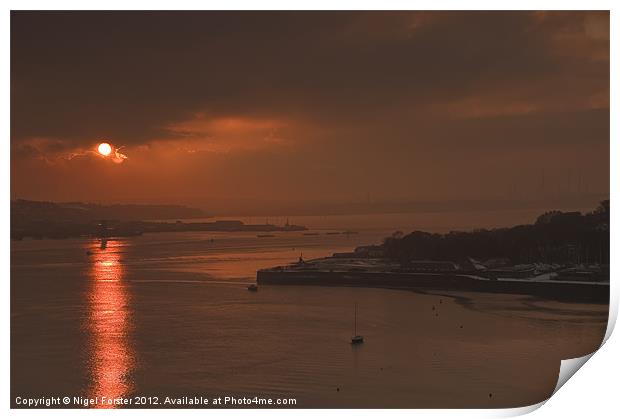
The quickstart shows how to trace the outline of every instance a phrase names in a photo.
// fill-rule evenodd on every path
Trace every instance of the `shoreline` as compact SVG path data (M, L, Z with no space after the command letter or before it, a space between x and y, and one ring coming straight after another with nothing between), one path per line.
M257 284L274 285L296 285L309 286L316 285L400 289L426 293L446 291L451 292L478 292L488 294L500 294L523 295L535 297L545 300L553 300L558 301L609 304L609 283L568 281L540 281L517 279L487 279L464 273L415 273L318 271L271 268L257 271Z

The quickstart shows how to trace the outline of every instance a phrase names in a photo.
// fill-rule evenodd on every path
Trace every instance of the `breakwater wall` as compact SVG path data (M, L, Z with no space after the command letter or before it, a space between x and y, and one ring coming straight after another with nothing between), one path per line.
M509 279L488 279L466 274L452 273L413 273L391 272L354 272L272 269L266 269L257 271L257 284L297 285L344 286L399 288L406 288L423 291L457 291L530 295L542 298L563 301L603 303L609 303L609 283L594 282L521 280Z

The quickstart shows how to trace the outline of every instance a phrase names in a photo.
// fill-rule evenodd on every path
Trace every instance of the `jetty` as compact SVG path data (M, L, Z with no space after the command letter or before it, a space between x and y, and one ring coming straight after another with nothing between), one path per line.
M257 270L257 284L366 287L401 288L427 292L452 291L515 294L528 295L546 299L563 301L605 303L609 303L609 273L604 270L587 270L581 267L569 266L515 266L498 269L474 269L450 262L442 261L416 261L405 266L382 258L356 258L329 257L307 261L301 260L289 265Z

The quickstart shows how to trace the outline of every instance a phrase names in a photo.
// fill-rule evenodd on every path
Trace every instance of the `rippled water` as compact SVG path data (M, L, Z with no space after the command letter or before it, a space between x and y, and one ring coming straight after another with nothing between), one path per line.
M12 242L11 261L11 397L20 396L206 396L262 396L296 398L300 407L506 407L533 404L549 396L556 384L560 359L584 355L599 346L606 326L607 306L538 301L522 296L473 294L427 295L401 290L325 287L262 286L257 293L248 292L245 285L254 280L256 269L293 261L302 253L306 259L349 250L357 245L379 241L389 231L363 230L359 235L305 236L301 233L278 233L274 238L258 238L253 233L165 233L109 241L106 249L100 249L98 241L82 239ZM367 342L357 348L350 345L355 302L359 306L358 329Z

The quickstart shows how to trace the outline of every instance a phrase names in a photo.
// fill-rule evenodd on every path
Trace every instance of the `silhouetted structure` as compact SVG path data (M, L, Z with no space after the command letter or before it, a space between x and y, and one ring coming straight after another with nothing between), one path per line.
M402 237L388 237L384 242L385 253L388 258L399 261L404 267L416 260L443 260L460 262L470 257L481 260L498 259L506 259L513 264L538 262L568 264L609 264L610 255L609 216L609 200L601 202L597 209L584 215L578 212L567 212L553 211L542 214L534 224L489 230L476 230L472 232L452 232L445 234L435 234L419 231L415 231Z

